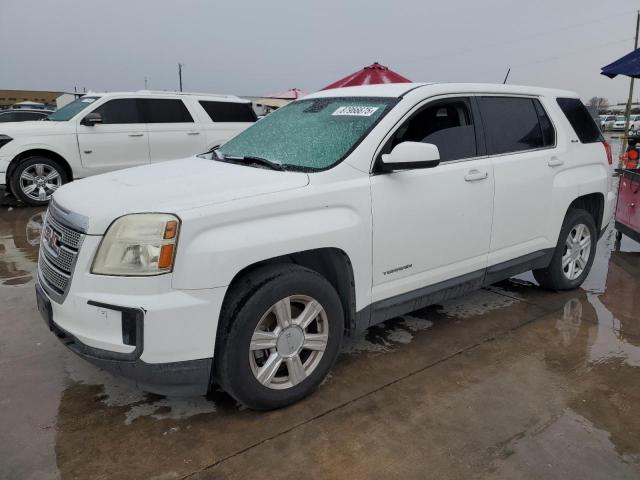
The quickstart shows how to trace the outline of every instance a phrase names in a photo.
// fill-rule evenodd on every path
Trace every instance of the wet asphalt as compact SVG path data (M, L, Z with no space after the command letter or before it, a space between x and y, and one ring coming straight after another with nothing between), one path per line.
M36 309L33 293L42 209L0 206L0 478L14 479L183 479L311 478L560 479L640 479L640 245L625 237L619 244L611 227L599 242L594 268L581 289L557 294L540 289L528 273L458 299L433 306L373 327L358 338L348 340L332 373L315 394L294 406L264 414L241 408L222 391L207 398L170 398L146 394L74 356L48 332Z

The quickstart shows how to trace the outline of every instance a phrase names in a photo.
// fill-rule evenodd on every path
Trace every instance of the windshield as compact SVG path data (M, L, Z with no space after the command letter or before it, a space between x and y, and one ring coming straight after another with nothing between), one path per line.
M217 151L218 155L224 157L259 157L294 169L307 170L320 170L329 168L341 161L351 152L376 124L398 101L394 98L377 98L343 97L341 98L325 98L296 101L270 114L220 147Z
M624 121L625 119L625 117L623 116L617 116L616 119L616 121Z
M95 101L101 97L87 97L85 96L74 101L66 105L48 116L48 120L55 121L67 121L74 117L78 113L85 109Z

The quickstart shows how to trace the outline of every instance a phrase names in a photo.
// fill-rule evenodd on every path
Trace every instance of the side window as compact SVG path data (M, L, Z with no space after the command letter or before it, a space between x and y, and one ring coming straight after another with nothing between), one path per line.
M594 143L602 141L603 138L600 130L584 105L579 99L571 98L558 98L557 102L573 128L579 139L583 143Z
M478 97L479 104L486 136L487 136L487 146L489 154L500 154L542 148L548 145L545 140L538 112L533 99L512 97ZM549 127L547 127L547 135L549 135Z
M138 101L135 99L113 99L115 100L110 100L96 108L94 112L102 114L102 124L128 124L143 123L138 108Z
M39 120L47 116L46 115L46 114L34 112L24 112L21 116L20 120L28 121L35 120Z
M216 101L199 101L200 104L209 116L213 122L255 122L257 117L250 103L243 103Z
M475 130L470 104L468 99L455 98L431 103L415 113L410 119L397 130L386 150L390 150L398 144L407 141L429 143L435 144L439 149L441 161L446 161L477 157L477 148Z
M182 100L176 99L141 99L144 106L146 123L193 123L193 119Z
M13 113L1 113L0 116L0 122L12 122L16 120Z
M533 101L538 117L540 125L542 132L543 139L543 143L545 147L551 147L555 146L556 141L556 137L555 129L551 121L539 100L533 98Z

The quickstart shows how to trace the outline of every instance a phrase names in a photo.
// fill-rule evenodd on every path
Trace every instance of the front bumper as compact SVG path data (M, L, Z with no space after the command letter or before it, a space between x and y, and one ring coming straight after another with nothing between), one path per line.
M133 381L138 388L154 393L165 395L192 396L206 394L209 388L212 363L212 358L208 358L171 362L148 363L140 358L144 350L144 330L145 312L141 310L94 302L89 302L92 306L121 313L123 319L132 320L127 332L128 338L133 340L133 350L126 352L119 352L90 346L80 340L74 335L57 324L54 319L52 304L40 284L36 283L36 292L39 308L48 327L66 347L87 361L113 374L121 376ZM125 333L125 328L123 323L123 336Z

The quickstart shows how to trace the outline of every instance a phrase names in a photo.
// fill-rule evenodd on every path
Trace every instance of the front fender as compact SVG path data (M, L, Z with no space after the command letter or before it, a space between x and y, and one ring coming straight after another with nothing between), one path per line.
M340 194L328 205L319 206L308 197L291 200L276 207L254 205L252 209L241 212L227 212L221 215L196 216L196 212L182 213L183 223L180 235L173 278L173 287L179 289L196 289L228 286L240 271L259 262L286 255L321 248L336 248L345 252L352 263L356 288L356 308L365 304L370 297L371 265L371 221L368 185L359 192L349 192L352 202L339 202Z

